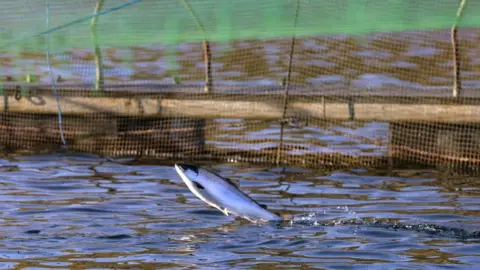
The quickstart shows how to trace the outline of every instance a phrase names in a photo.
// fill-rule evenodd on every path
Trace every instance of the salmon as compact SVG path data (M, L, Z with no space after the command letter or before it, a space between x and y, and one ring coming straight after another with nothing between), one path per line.
M227 216L230 214L244 218L255 223L260 222L281 221L284 219L279 215L271 212L267 210L266 206L260 204L244 193L229 179L221 176L210 170L192 165L184 164L175 164L175 169L192 193L209 205L219 210Z

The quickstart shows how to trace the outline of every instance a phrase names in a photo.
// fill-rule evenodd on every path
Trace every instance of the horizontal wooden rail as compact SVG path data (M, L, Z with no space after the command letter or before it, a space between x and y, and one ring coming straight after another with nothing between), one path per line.
M60 103L64 115L82 115L95 113L117 115L151 117L173 117L180 116L198 118L236 118L273 120L283 118L283 101L281 93L274 87L245 92L239 87L227 88L235 90L230 92L224 86L215 93L204 93L201 87L173 87L159 90L131 89L121 86L114 88L106 86L106 91L101 97L93 96L93 92L79 88L76 90L60 87L61 93ZM480 122L480 96L473 95L456 100L449 95L430 95L426 96L412 95L403 96L394 91L383 91L384 95L348 95L346 91L335 90L327 91L310 89L310 95L307 88L294 88L288 102L287 117L345 120L376 121L418 121L455 123L472 122ZM4 96L0 98L0 110L7 112L41 114L57 114L56 99L48 89L37 86L22 86L22 91L11 87L4 87Z

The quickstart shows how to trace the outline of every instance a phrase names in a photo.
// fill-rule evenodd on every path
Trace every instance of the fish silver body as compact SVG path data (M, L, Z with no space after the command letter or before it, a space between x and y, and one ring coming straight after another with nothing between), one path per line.
M229 180L209 170L196 166L184 164L175 164L175 169L192 193L203 201L227 215L231 214L242 217L252 222L265 221L281 221L284 219L276 214L270 212L247 195L242 192L238 187Z

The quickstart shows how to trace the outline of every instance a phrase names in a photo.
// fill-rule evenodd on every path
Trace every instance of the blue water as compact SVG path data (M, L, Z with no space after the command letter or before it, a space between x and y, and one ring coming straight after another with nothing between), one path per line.
M310 170L297 168L265 167L242 164L211 164L205 165L238 182L241 189L274 211L293 214L295 220L278 224L255 225L247 221L223 214L200 201L187 189L171 165L146 165L126 159L118 160L76 155L65 156L48 155L44 156L15 156L0 160L0 268L47 269L130 269L148 268L192 269L287 269L307 267L326 269L474 269L480 261L480 238L472 232L480 230L480 183L477 178L469 177L454 178L440 175L432 171L406 170L385 172L360 169L345 171Z

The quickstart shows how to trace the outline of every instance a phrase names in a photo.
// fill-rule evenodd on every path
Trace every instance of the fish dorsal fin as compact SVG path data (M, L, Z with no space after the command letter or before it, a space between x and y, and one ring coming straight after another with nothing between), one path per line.
M227 183L235 187L235 188L239 188L238 185L229 178L224 177L215 172L211 170L206 170L210 173L222 179Z
M224 178L225 181L231 185L237 188L238 188L238 184L237 184L234 182L229 178Z

